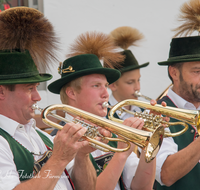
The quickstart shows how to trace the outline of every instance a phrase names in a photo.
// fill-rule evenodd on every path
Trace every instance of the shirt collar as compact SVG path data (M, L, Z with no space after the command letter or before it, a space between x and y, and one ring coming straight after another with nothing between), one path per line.
M168 91L167 95L178 108L193 110L199 110L200 108L200 106L196 109L196 107L191 103L187 101L181 97L172 90L172 87L170 87Z
M12 136L14 136L15 132L20 126L24 126L25 128L30 129L32 127L36 128L35 127L35 120L32 118L29 123L28 123L24 125L21 124L5 116L0 114L0 128L1 128L5 131Z

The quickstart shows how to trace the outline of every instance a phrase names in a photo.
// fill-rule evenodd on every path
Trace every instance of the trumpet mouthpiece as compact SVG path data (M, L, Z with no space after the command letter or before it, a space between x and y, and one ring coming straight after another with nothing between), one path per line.
M109 105L108 102L104 102L102 105L103 109L104 108L106 107L107 108L111 108L113 107Z
M42 109L40 108L39 107L37 104L33 104L32 107L33 110L38 110L42 112Z
M33 104L32 107L33 111L34 110L39 108L37 104Z
M138 98L139 97L142 95L139 91L135 91L134 95L135 94Z

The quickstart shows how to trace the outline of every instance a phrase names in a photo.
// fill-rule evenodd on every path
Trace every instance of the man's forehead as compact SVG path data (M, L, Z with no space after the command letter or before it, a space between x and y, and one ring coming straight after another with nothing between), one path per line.
M28 87L33 86L37 86L41 83L29 83L25 84L16 84L16 86L21 86Z
M200 68L200 61L197 61L193 62L187 62L183 63L184 68L185 67L196 68Z
M108 82L107 81L107 79L105 75L104 74L100 74L94 73L96 74L92 74L83 76L83 80L92 81L90 82L95 81L100 81L100 80Z

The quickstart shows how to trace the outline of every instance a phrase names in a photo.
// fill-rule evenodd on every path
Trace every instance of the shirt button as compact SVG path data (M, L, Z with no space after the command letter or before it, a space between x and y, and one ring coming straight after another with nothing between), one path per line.
M191 133L194 133L196 131L193 129L191 129Z

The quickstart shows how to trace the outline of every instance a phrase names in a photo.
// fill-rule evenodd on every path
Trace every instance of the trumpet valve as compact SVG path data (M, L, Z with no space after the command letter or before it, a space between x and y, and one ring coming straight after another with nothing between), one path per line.
M87 130L85 134L83 135L91 138L94 138L98 136L100 136L100 134L97 127L94 126L89 124L82 120L76 118L72 121L75 123L78 123L82 125L82 127L88 128L87 129Z

